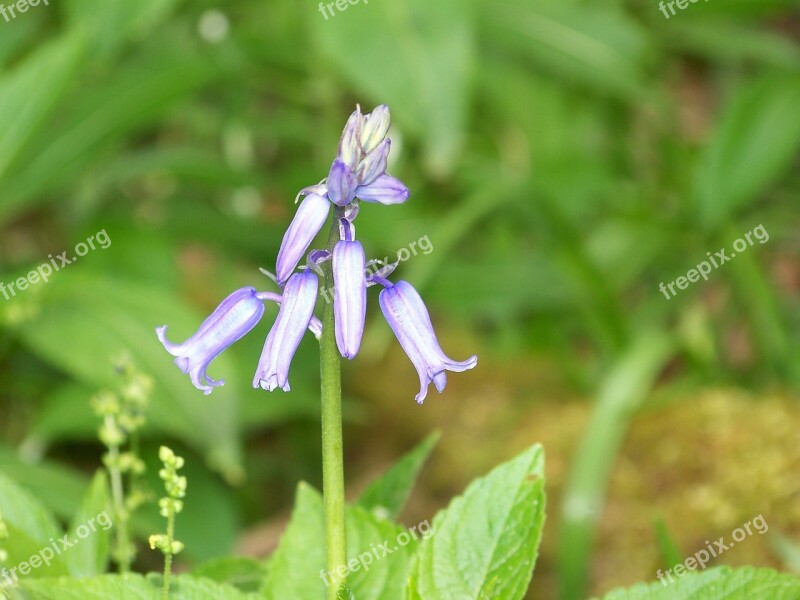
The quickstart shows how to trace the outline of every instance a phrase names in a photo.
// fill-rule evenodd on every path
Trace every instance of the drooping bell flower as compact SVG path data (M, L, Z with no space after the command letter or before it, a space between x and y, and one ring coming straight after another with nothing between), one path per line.
M224 380L216 381L207 375L206 370L211 362L222 352L245 335L255 327L263 316L265 308L255 289L251 287L245 287L234 292L227 297L202 324L197 332L183 344L173 344L166 339L167 325L156 328L158 338L169 353L176 357L175 362L184 374L188 374L194 386L208 395L213 388L224 384Z
M419 375L421 389L415 399L421 405L427 394L428 386L432 381L440 394L447 384L446 371L461 372L474 368L477 363L477 356L473 356L464 361L455 361L445 355L438 342L426 307L417 291L408 282L401 281L382 290L379 296L380 306L386 319L402 347L414 365Z
M313 312L317 298L318 282L316 274L311 269L292 274L284 288L279 313L267 338L261 355L253 382L253 387L272 391L279 387L285 391L290 391L288 376L291 361L307 328L312 324Z
M324 196L312 192L300 203L295 216L284 235L278 255L276 267L276 274L279 284L284 284L294 270L311 243L327 220L330 209L330 203Z
M352 359L358 354L364 330L367 298L366 291L365 253L360 242L348 239L339 241L334 247L332 261L334 284L334 305L336 342L340 353L344 358Z

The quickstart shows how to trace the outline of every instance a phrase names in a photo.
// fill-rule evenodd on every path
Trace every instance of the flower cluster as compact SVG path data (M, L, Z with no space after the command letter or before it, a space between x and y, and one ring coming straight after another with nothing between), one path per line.
M277 259L275 276L266 272L281 289L283 293L259 292L250 287L238 290L225 299L192 337L182 344L172 344L166 338L166 325L157 329L159 339L183 372L189 375L193 384L207 394L224 382L211 379L206 372L209 364L225 349L253 329L265 312L264 301L273 301L280 305L277 318L267 337L252 385L271 391L277 388L289 391L289 366L307 328L317 336L321 336L321 323L314 315L322 263L331 260L334 288L335 335L338 349L343 357L351 359L358 355L364 330L368 286L384 286L378 298L385 318L417 370L420 378L420 391L415 400L422 404L431 381L440 393L446 385L446 371L462 372L477 365L476 355L464 361L455 361L445 355L436 338L427 309L417 291L406 281L392 283L387 279L397 265L378 260L367 261L361 243L355 239L355 222L361 202L389 205L400 204L408 199L409 191L401 181L386 172L391 140L387 136L390 125L390 110L383 104L365 116L357 107L348 120L341 137L337 154L325 181L302 189L297 198L304 198L283 238ZM333 207L334 231L338 230L338 241L325 250L307 250L328 220ZM305 264L297 268L305 254Z

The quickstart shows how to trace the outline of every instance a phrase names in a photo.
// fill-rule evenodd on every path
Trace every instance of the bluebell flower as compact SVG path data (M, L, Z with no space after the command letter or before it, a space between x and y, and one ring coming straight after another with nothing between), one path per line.
M358 353L363 335L365 323L367 294L366 290L365 253L360 242L352 240L342 240L335 245L332 260L334 288L335 331L338 350L344 358L353 359Z
M158 327L156 331L159 339L169 353L176 357L175 362L184 374L188 374L194 386L209 395L214 387L223 385L224 380L216 381L207 375L206 370L210 364L218 355L253 329L263 316L265 308L255 289L251 287L245 287L234 292L225 299L202 324L197 332L183 344L172 344L166 338L167 326Z
M292 221L283 238L277 258L276 274L279 285L287 281L302 257L327 220L330 209L330 204L327 199L320 195L312 192L302 201Z
M477 356L473 356L464 361L456 361L446 356L438 343L428 312L418 292L408 282L401 281L380 291L379 300L382 311L388 323L395 334L400 344L416 368L419 376L421 388L415 399L421 405L424 400L431 381L440 393L444 390L447 382L446 371L461 372L474 368L477 363Z
M313 313L317 298L318 280L313 271L306 270L294 274L289 278L283 291L280 309L275 322L267 337L253 382L253 388L261 388L271 391L279 387L285 391L290 391L288 376L291 361L307 328L312 326Z

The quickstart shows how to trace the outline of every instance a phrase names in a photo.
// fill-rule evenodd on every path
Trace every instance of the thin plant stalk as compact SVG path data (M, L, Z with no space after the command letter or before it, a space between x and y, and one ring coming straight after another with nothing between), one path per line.
M336 345L333 301L325 300L321 319L323 326L320 344L322 439L323 492L326 536L326 566L330 581L328 589L328 600L336 600L339 589L346 584L346 577L340 577L337 572L339 567L346 564L345 527L345 499L343 449L341 387L341 359ZM331 260L322 264L324 290L333 291L334 285ZM339 236L337 211L332 224L328 247L331 252Z

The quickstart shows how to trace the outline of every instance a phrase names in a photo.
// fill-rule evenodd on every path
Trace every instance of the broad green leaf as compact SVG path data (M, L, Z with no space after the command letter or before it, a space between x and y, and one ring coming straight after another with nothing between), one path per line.
M441 436L440 432L435 432L430 435L386 472L366 488L359 499L358 504L367 510L391 518L396 518L403 509L419 473L427 460L431 452Z
M727 20L695 19L677 21L664 24L664 32L670 45L722 62L740 61L749 59L761 61L770 66L796 70L800 64L800 47L785 36L753 26L749 21L741 24ZM715 35L707 35L712 27Z
M161 600L162 596L160 576L144 577L138 574L124 575L106 575L92 578L78 579L62 578L24 581L20 586L9 591L12 600ZM207 579L196 579L186 575L171 578L169 600L257 600L258 596L242 593L232 587L223 585Z
M82 504L74 518L69 529L70 535L79 537L79 541L65 556L67 565L70 575L77 577L89 577L99 575L104 573L108 564L112 523L109 497L108 480L105 471L98 470L89 486Z
M686 574L681 578L673 577L673 581L659 582L640 584L626 590L622 589L615 590L603 596L603 600L673 600L677 598L690 598L694 600L753 600L758 599L781 600L797 600L800 596L800 579L794 576L778 573L772 570L747 567L732 569L728 567L717 567L702 572Z
M374 104L387 103L396 110L392 117L405 128L422 138L429 168L436 173L447 173L453 166L461 146L466 127L469 94L468 85L475 52L473 0L401 0L390 2L376 2L350 6L346 13L325 19L320 13L310 16L314 30L312 41L318 42L321 57L330 62L360 91L368 96Z
M262 562L253 558L245 557L230 556L207 561L194 568L190 574L194 577L200 577L210 579L217 582L227 584L246 592L255 592L259 590L266 576L267 571Z
M54 111L78 70L83 48L83 39L78 35L64 35L42 46L33 54L0 79L0 105L3 109L0 113L0 182L6 179L23 149L44 124L49 115Z
M60 543L61 533L55 518L38 500L5 476L0 474L0 514L8 526L9 536L3 544L9 555L6 565L9 569L22 568L22 572L12 573L12 577L24 580L27 577L43 577L49 575L59 575L65 573ZM33 560L40 562L39 566L35 566L30 562L33 556L38 556ZM23 563L33 567L27 574L28 568Z
M85 30L92 44L92 50L106 57L130 37L134 37L152 30L164 16L168 14L177 3L177 0L140 0L133 2L122 0L69 0L64 3L70 27Z
M524 597L530 581L537 555L545 518L544 457L542 448L536 445L471 484L463 495L453 500L449 506L434 518L432 534L420 546L414 557L407 597L415 600L482 600L486 598L520 599Z
M20 452L6 448L0 448L0 472L29 492L59 519L66 521L72 517L80 505L88 483L88 478L79 470L48 460L32 462L20 458ZM32 448L26 447L21 451L29 452ZM56 495L53 490L59 490Z
M101 156L105 158L104 150L118 142L126 136L161 118L189 94L219 75L219 69L197 56L177 53L144 56L115 70L113 79L104 84L94 86L91 94L78 95L61 118L62 125L38 137L22 158L20 168L12 173L2 171L2 152L0 152L0 182L6 189L0 200L0 224L23 205L48 200L43 195L73 179Z
M800 75L791 73L776 73L759 79L741 88L724 109L716 130L697 165L694 194L700 216L707 227L714 228L742 207L755 200L779 177L785 172L800 151L800 121L797 117L797 108L800 104Z
M421 537L419 533L412 534L390 521L380 520L359 506L346 508L347 546L347 563L342 568L352 567L347 579L347 585L358 600L401 600L413 548L417 543L413 536ZM292 517L278 548L269 563L269 573L266 584L266 597L271 599L300 598L304 600L324 600L326 591L325 536L323 517L323 503L321 495L306 484L300 484Z
M649 49L645 31L631 18L621 11L606 6L550 0L531 2L527 0L499 0L485 4L484 24L493 43L518 55L568 82L576 82L610 94L628 97L640 95L645 87L645 70Z

